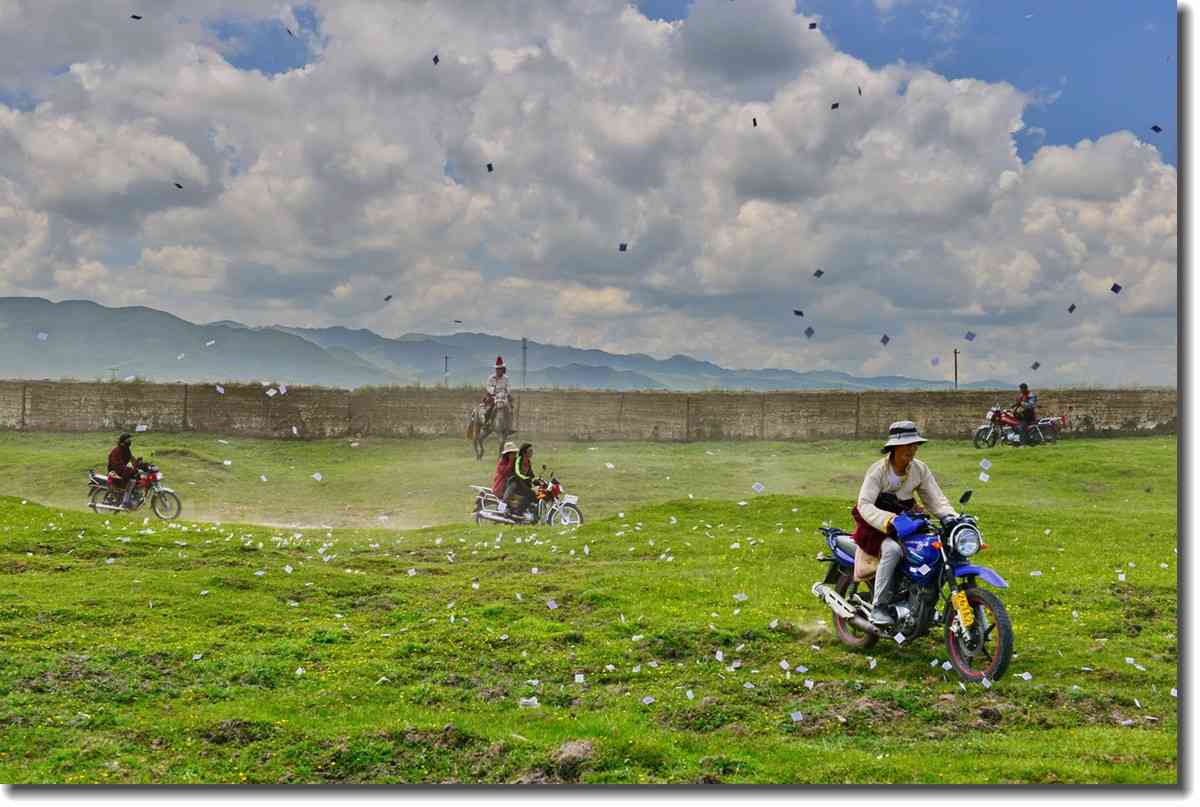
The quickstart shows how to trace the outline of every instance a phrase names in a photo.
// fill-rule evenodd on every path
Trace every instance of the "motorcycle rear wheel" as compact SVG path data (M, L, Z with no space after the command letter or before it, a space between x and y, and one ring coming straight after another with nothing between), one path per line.
M151 501L151 507L156 516L163 520L172 520L178 517L181 512L181 503L179 498L175 493L168 491L158 491L153 494Z
M964 590L976 621L970 630L972 642L966 644L954 631L954 626L959 623L959 617L952 607L945 621L945 638L950 662L960 677L967 681L980 682L985 677L992 681L997 681L1005 674L1012 657L1014 640L1011 620L1004 605L996 595L984 588L972 587ZM974 665L977 661L983 661L981 668ZM978 645L973 649L970 644Z
M117 502L113 501L109 501L109 495L113 493L109 488L101 487L96 487L91 493L88 506L95 512L99 513L100 511L97 507L98 504L116 504Z
M835 612L833 615L836 634L841 642L852 649L867 650L874 646L879 640L878 634L865 632L854 626L845 618ZM859 584L853 580L853 574L842 574L838 580L835 590L837 594L847 601L857 592Z

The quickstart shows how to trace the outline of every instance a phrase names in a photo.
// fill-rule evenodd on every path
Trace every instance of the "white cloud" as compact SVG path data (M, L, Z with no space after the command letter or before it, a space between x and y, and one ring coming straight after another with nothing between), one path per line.
M684 23L650 22L620 0L510 1L479 9L440 3L319 2L320 36L305 33L313 62L274 78L229 66L193 4L175 4L130 34L125 13L46 2L16 20L0 16L0 74L42 102L28 113L0 108L0 292L150 304L192 319L368 327L386 334L441 330L454 318L472 330L660 355L682 352L734 366L781 366L937 376L929 356L947 354L968 327L981 335L964 356L973 376L1015 377L1036 358L1054 382L1101 382L1119 370L1127 381L1174 382L1176 174L1155 149L1126 132L1039 150L1023 165L1013 140L1034 97L1007 84L958 79L900 64L876 70L834 47L784 0L763 1L752 13L721 0L700 0ZM296 22L285 6L211 3L214 13ZM961 30L963 17L944 3L931 11L943 31ZM54 77L55 50L71 54L71 69ZM170 26L177 12L195 21Z

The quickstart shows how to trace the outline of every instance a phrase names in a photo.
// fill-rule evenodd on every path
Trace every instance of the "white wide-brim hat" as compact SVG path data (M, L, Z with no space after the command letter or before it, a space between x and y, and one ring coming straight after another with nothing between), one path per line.
M921 436L915 423L911 421L899 421L891 424L889 428L889 438L883 447L883 451L895 446L924 443L928 440Z
M511 441L507 441L504 445L501 454L514 453L518 453L518 448L516 444Z

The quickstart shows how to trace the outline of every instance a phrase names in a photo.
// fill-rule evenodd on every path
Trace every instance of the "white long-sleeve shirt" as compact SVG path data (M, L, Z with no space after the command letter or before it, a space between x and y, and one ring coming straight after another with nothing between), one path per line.
M507 401L510 393L508 375L498 376L494 374L488 378L486 385L486 392L494 397L498 402Z
M885 456L868 469L858 496L857 507L860 514L870 525L885 533L895 514L876 507L874 503L880 493L891 493L901 500L910 500L914 498L914 492L919 493L921 501L926 510L942 518L958 515L938 485L934 476L926 464L914 458L910 462L904 476L898 476L890 464L890 456Z

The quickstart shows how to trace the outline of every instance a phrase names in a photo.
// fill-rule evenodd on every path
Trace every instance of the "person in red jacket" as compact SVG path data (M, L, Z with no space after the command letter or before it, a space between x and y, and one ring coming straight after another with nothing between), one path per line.
M499 498L503 499L509 479L513 473L518 449L514 442L508 441L504 445L497 464L492 489L493 494Z
M110 473L115 475L123 481L125 490L122 502L122 507L128 507L134 487L132 480L137 476L137 466L141 463L141 458L136 458L132 456L131 446L132 434L124 433L119 436L117 445L109 452L107 468Z

